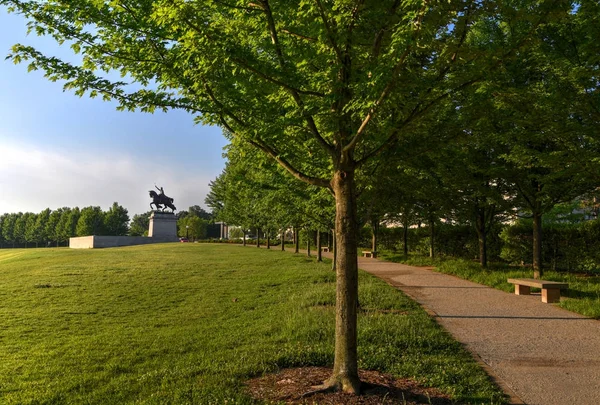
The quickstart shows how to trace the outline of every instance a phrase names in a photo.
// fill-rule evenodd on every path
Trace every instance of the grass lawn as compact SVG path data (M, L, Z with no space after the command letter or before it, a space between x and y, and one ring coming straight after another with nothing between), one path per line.
M403 255L384 253L381 259L419 266L435 266L436 270L443 273L450 274L485 285L509 292L514 292L514 285L507 282L508 278L533 278L533 272L531 268L509 266L502 264L490 264L489 269L482 269L478 263L466 260L449 258L432 260L426 257L410 257L406 259ZM558 305L563 308L592 318L600 319L600 275L574 274L545 270L543 280L565 282L569 284L569 288L561 292L562 299Z
M162 244L122 248L84 250L56 249L0 249L0 404L193 404L255 403L244 392L244 381L251 377L289 367L310 365L331 366L333 361L335 278L330 266L299 255L246 247L212 244ZM413 302L378 279L364 273L360 275L359 367L412 378L427 386L437 387L449 394L459 403L503 403L504 397L467 353Z

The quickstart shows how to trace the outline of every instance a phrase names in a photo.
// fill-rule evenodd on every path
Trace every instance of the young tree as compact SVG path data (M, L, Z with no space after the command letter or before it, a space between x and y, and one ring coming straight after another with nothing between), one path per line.
M547 59L543 54L529 60L517 61L507 65L507 71L496 83L495 91L500 91L493 117L494 135L500 139L504 152L500 156L503 161L505 179L511 189L521 213L530 215L533 220L533 261L534 278L543 277L542 247L542 217L559 203L566 202L595 189L600 183L598 162L596 158L600 153L595 130L600 124L600 118L589 114L588 95L580 91L580 85L555 67L551 52Z
M36 243L37 248L41 242L44 246L48 239L48 236L46 232L46 227L50 217L51 209L47 208L37 215L34 234L35 234L35 238L34 242Z
M80 215L80 211L79 207L74 207L76 208L71 209L68 217L66 225L63 232L65 232L64 237L64 241L72 237L76 236L76 230Z
M191 238L194 240L203 239L207 238L208 220L200 218L194 214L190 214L185 217L177 221L178 231L178 235L181 237L186 237Z
M537 2L455 1L434 3L388 0L368 2L331 1L297 2L261 0L241 6L225 2L170 0L112 2L92 0L48 1L0 0L31 19L31 30L71 43L73 51L82 53L83 64L79 67L43 54L28 46L16 45L11 56L14 61L30 60L30 69L43 68L49 80L66 80L65 87L77 93L117 100L123 109L151 111L178 107L197 115L198 121L222 126L234 136L258 147L297 178L315 186L329 188L335 197L337 254L336 335L334 370L326 385L355 393L359 391L356 330L358 281L357 255L356 171L385 149L398 146L398 141L450 95L475 84L504 61L526 53L521 49L534 40L538 29L550 18L567 17L572 10L564 2ZM139 85L133 91L126 81L111 81L98 74L115 69Z
M104 214L104 230L107 235L120 236L127 235L128 231L129 217L127 209L121 206L116 202L114 202L110 209Z
M201 219L208 221L212 220L213 219L213 215L211 213L207 212L201 207L197 205L196 205L189 207L188 212L189 210L189 213L194 215Z
M149 219L153 211L149 211L142 214L135 214L132 219L129 229L129 235L134 236L146 236L149 230Z
M14 229L13 238L17 244L26 244L26 238L27 222L29 217L34 214L28 212L24 213L18 212L16 220L14 225Z
M82 209L81 210L80 216L77 224L76 231L77 236L102 235L105 235L104 228L104 213L100 207L89 206Z
M58 243L63 243L69 240L70 235L69 234L70 229L69 228L69 219L71 214L72 208L64 207L61 213L57 224L55 230L55 237Z
M2 234L3 238L7 244L11 244L14 249L15 246L14 229L17 218L17 213L9 213L11 214L6 214L2 223Z
M38 214L31 213L27 217L26 222L24 238L26 243L26 248L28 243L36 243L36 247L38 247L38 235L36 227L36 223Z
M60 239L58 224L62 215L62 213L66 208L60 208L56 210L51 211L50 215L45 228L45 233L48 237L48 241L54 241L58 247Z
M8 215L9 214L4 214L0 215L0 248L3 248L6 241L4 238L3 233L3 225Z

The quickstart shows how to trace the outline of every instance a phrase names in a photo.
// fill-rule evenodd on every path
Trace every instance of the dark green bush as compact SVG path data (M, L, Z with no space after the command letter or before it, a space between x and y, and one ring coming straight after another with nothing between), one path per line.
M578 223L558 222L544 223L542 231L542 261L544 266L551 269L563 271L592 272L600 269L600 221L593 220ZM531 220L524 219L511 226L506 226L500 235L503 243L501 258L513 264L531 264L533 253L533 225Z
M445 223L436 223L434 234L435 241L434 246L436 255L457 257L469 259L477 258L479 254L478 238L472 226L468 225L456 225ZM403 251L403 227L380 227L378 237L378 249L386 251L399 252ZM424 255L429 255L430 243L430 231L428 226L409 228L407 238L409 252ZM500 226L496 226L488 234L488 257L492 260L498 260L500 253L502 242L499 237ZM359 242L361 247L370 248L372 233L370 226L366 226L361 229Z

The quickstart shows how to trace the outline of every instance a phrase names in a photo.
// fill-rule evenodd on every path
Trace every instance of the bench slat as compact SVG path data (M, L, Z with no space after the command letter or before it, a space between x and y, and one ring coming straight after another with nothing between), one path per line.
M518 278L520 279L507 279L508 283L515 284L544 289L568 289L568 283L555 282L551 281L532 279Z

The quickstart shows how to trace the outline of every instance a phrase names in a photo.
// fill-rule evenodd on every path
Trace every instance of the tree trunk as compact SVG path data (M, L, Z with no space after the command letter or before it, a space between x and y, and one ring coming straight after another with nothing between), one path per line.
M297 227L294 227L294 237L295 249L295 253L299 253L299 236Z
M479 209L476 215L476 229L478 237L479 245L479 258L481 267L487 268L487 233L485 217L485 210Z
M378 235L379 221L372 221L372 249L373 257L375 257L377 250L377 239Z
M403 252L405 257L409 256L408 255L408 222L406 219L403 224Z
M256 247L259 248L260 248L260 228L257 228L257 238Z
M354 173L353 168L346 168L346 171L336 170L332 183L336 204L335 232L336 236L336 303L336 317L335 354L333 374L325 384L347 392L357 394L360 390L360 381L358 376L357 353L357 322L358 278L357 241L358 230Z
M322 262L321 242L321 234L320 230L317 230L316 237L317 260L318 262Z
M434 242L435 242L434 237L434 220L430 220L430 258L434 258L435 257Z
M310 245L311 247L310 240L310 232L307 228L306 235L307 233L307 256L309 257L311 256Z
M542 214L538 212L534 212L533 215L533 264L534 278L539 279L543 277L542 258Z
M336 272L337 268L337 263L336 256L337 248L335 234L335 230L333 229L331 233L331 239L332 243L331 244L331 248L333 256L332 263L332 271Z
M243 246L246 246L246 233L244 229L243 234Z
M286 230L287 229L283 228L281 230L281 251L285 251L285 234Z
M266 235L266 240L267 246L266 244L267 249L270 249L270 230L267 230Z

